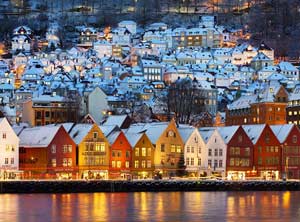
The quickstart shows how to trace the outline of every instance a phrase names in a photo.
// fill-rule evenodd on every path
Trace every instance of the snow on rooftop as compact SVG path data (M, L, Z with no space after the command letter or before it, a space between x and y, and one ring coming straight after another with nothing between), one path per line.
M69 134L73 140L76 144L76 145L80 144L90 131L92 129L93 125L94 124L76 124L72 129L70 133Z
M27 128L23 129L19 136L20 140L20 147L47 147L51 142L61 126L38 126L40 127Z
M253 144L257 144L256 143L258 140L261 134L266 126L266 124L256 124L254 125L244 125L242 126L244 130L248 136L251 140Z
M270 126L272 130L276 136L278 140L279 140L281 144L282 143L287 139L287 137L293 128L295 126L292 124L285 124L281 125L272 125Z

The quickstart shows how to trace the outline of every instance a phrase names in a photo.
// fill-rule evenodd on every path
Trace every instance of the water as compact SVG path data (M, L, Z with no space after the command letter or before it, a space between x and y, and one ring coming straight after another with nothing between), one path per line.
M8 194L0 195L0 221L10 222L17 221L43 222L52 221L56 222L61 221L139 221L166 221L170 222L177 221L217 222L222 221L243 222L252 221L277 222L300 221L300 192L181 192L159 193L102 193L80 194Z

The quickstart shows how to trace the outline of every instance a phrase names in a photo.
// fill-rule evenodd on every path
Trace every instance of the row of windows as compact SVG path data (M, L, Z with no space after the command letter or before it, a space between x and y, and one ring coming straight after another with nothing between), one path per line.
M9 158L4 158L4 164L6 165L10 163L10 164L14 164L15 160L14 162L14 158L10 158L10 162L9 163Z
M62 164L64 167L71 166L72 166L73 163L72 158L63 158ZM52 167L56 167L57 165L57 161L54 157L51 161L51 163Z
M298 146L287 146L285 147L284 148L284 153L289 154L300 154L300 147Z
M112 157L122 157L122 151L120 150L113 150L112 153ZM130 153L131 152L127 151L124 153L126 154L126 158L129 158L130 157Z
M62 149L63 153L72 153L72 145L70 145L64 144ZM51 153L54 154L57 152L57 148L55 144L54 143L51 147Z
M186 166L195 166L196 164L195 163L195 159L193 158L186 158ZM202 159L198 158L198 164L196 165L200 166L201 164L201 160Z
M266 157L265 160L265 164L268 165L278 165L279 163L279 157ZM262 165L263 164L263 160L262 157L259 157L258 160L258 165Z
M86 156L84 159L84 163L82 164L90 166L104 165L105 163L105 157L99 156Z
M139 167L144 168L151 168L151 160L146 160L148 161L144 160L140 161L139 160L135 160L134 163L134 168L141 168Z
M151 156L151 148L144 148L146 147L140 148L136 147L135 150L135 155L136 157L140 156L144 157L149 156Z
M182 151L181 146L182 145L177 145L171 144L170 149L171 147L171 152L172 152L176 153L174 152L181 153L181 149ZM161 144L161 152L165 152L165 144Z
M13 145L6 144L5 149L6 152L14 152L15 150L15 146Z
M230 147L230 154L231 156L236 155L241 155L241 150L245 151L244 152L244 154L242 155L246 156L250 156L250 148L248 147L244 148L238 147Z
M259 153L263 152L263 149L264 149L265 152L272 153L278 153L279 149L278 151L278 146L268 146L264 147L264 148L260 146L258 147L258 151Z
M189 153L194 153L195 151L194 147L192 146L187 146L186 152ZM198 152L201 153L201 148L198 148Z
M105 143L98 142L94 143L96 142L86 142L85 145L85 151L89 151L94 152L94 151L99 152L105 152Z
M115 168L121 168L122 166L122 162L120 161L112 161L112 167ZM130 164L129 165L129 161L125 161L125 167L128 168L129 168Z
M250 159L248 158L230 158L230 166L237 166L246 167L250 166Z
M212 160L209 159L208 162L208 167L211 168L211 167L218 168L216 167L222 168L223 166L223 160L214 160L214 164L212 167Z
M223 150L221 149L214 149L214 156L223 156ZM208 152L208 156L212 156L212 149L209 149Z

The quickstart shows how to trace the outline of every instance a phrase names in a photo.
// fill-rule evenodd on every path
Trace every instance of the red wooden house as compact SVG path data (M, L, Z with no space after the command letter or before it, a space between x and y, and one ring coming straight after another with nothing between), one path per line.
M245 179L245 177L249 177L253 176L254 173L253 168L253 143L244 130L242 126L240 126L236 131L227 145L227 151L226 166L227 178L230 179Z
M271 126L272 129L274 133L275 133L281 144L282 149L282 177L288 179L300 179L300 132L299 128L295 125L291 124L285 124L283 125L277 125Z
M23 170L25 177L32 178L59 178L66 179L71 177L75 178L77 173L76 160L76 146L75 144L63 126L47 125L49 126L43 126L30 128L26 128L19 134L20 142L19 156L20 162L20 170Z
M109 171L109 177L113 179L125 179L129 177L130 177L131 173L130 171L131 165L132 149L130 144L126 137L122 131L113 131L108 137L109 142L111 146L110 158Z
M281 176L281 145L279 141L274 133L268 124L260 124L256 125L244 125L243 127L245 131L251 140L254 146L254 158L253 171L255 171L257 177L260 177L264 179L279 179Z

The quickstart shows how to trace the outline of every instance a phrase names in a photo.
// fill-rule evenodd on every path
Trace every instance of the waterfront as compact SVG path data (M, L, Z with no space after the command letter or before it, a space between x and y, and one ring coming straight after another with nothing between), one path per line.
M300 221L300 192L291 192L287 191L285 192L168 192L152 193L148 192L132 193L106 193L52 194L5 194L1 195L0 209L0 221L41 221L45 222L50 221L201 221L205 222L216 221L270 221L274 222L279 221Z

